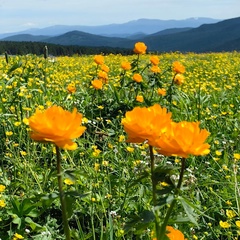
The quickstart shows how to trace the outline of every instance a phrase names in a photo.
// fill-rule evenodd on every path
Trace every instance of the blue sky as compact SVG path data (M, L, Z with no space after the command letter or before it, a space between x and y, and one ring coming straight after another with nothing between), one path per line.
M12 32L25 30L31 28L42 28L54 25L85 25L92 26L109 24L114 23L124 23L132 20L136 20L142 18L167 20L172 19L184 19L192 17L208 17L218 19L227 19L236 17L240 17L240 0L0 0L0 33Z

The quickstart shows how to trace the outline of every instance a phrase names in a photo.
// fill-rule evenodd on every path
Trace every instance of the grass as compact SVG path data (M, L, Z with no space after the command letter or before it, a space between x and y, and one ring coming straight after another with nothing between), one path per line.
M238 239L240 235L240 180L239 176L240 132L240 99L239 95L240 73L239 65L240 53L236 52L223 53L189 54L169 53L159 55L161 73L150 72L150 54L129 56L113 55L104 56L104 62L110 69L102 89L96 90L91 84L92 79L97 79L102 66L93 63L94 56L83 56L47 58L32 55L9 57L8 64L4 58L0 58L0 142L0 239L18 239L16 233L27 239L49 240L54 239L65 239L58 190L56 162L56 154L54 145L37 143L30 139L27 119L38 109L44 109L55 104L71 111L75 107L84 115L83 124L88 128L83 136L76 140L78 147L75 151L61 151L64 184L70 228L73 239L151 239L151 233L154 228L154 219L152 203L151 169L150 164L149 149L146 144L132 144L125 141L127 137L120 122L126 112L137 106L150 106L156 103L171 110L174 121L200 121L201 127L207 129L211 134L208 141L211 146L210 154L199 157L192 156L187 159L182 186L182 191L170 217L168 224L180 229L187 239L201 239L211 240ZM180 172L181 160L176 157L165 157L154 152L156 167L160 167L159 179L158 210L162 221L168 209L172 194L171 184L176 183ZM179 61L186 67L184 84L179 85L171 84L174 75L171 64L175 61ZM141 73L144 82L137 83L131 79L134 73ZM124 71L120 66L124 60L132 63L131 70ZM156 93L159 88L166 88L167 95L163 96ZM77 89L71 93L67 90L69 83ZM136 101L137 96L143 96L143 102Z

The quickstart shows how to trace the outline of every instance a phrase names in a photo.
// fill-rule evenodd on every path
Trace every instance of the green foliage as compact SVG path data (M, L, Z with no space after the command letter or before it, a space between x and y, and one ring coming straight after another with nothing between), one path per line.
M8 63L3 55L0 64L0 124L0 184L6 187L0 197L7 205L0 207L0 237L5 240L12 239L15 233L21 234L26 239L64 239L61 210L57 181L55 149L53 145L33 142L29 136L29 127L26 120L38 109L43 109L55 104L69 110L76 107L84 116L83 124L88 128L83 136L76 140L78 147L75 151L61 151L63 188L67 204L68 219L73 239L137 239L150 240L156 219L155 210L161 224L172 206L172 211L169 217L168 224L180 229L188 239L214 240L219 239L237 239L240 231L235 222L240 220L239 203L239 155L240 144L239 125L240 113L239 84L240 79L239 62L240 56L238 52L219 54L185 54L175 53L159 55L161 73L153 73L150 69L149 55L133 56L111 55L105 56L105 63L110 69L107 82L101 90L94 89L91 84L92 80L98 78L100 67L93 63L93 56L53 57L43 58L35 55L21 56L8 56ZM182 161L176 157L166 157L154 152L155 166L151 173L149 149L145 144L131 144L125 142L126 137L120 121L126 112L137 106L149 106L158 103L171 110L174 121L200 121L202 128L206 128L211 134L209 141L211 148L210 154L204 157L189 157L186 161L182 185L178 189L178 184ZM186 66L185 81L181 86L172 85L174 74L171 69L172 62L178 60ZM120 67L121 62L127 60L132 63L132 70L125 71ZM141 73L144 82L138 83L132 80L133 73ZM74 82L77 92L68 93L67 85ZM156 205L153 204L152 183L156 185ZM167 96L157 95L158 88L166 88ZM220 221L231 224L228 228L220 227ZM135 101L138 95L143 95L144 102ZM49 44L49 53L53 52Z

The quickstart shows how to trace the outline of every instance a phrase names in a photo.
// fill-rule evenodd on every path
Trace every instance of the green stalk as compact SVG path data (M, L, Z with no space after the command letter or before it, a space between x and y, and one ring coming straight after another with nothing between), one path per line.
M181 161L181 169L178 183L176 188L175 189L175 194L174 198L169 207L160 230L160 238L156 238L159 240L164 240L166 229L166 227L168 223L168 221L175 205L177 200L176 195L178 195L179 194L183 179L184 172L185 168L185 163L186 159L184 158L182 158Z
M64 227L64 231L66 239L67 240L71 240L70 231L70 229L68 223L67 211L65 198L63 190L62 172L61 164L61 160L60 151L58 146L56 146L57 165L57 175L58 181L59 195L61 204L62 214L62 218Z
M197 103L198 117L198 121L200 121L201 117L201 110L200 112L201 109L200 108L201 104L200 106L201 102L201 94L200 96L201 92L200 80L199 79L198 90L198 94Z
M151 164L150 162L151 171L152 189L152 195L154 211L155 219L155 226L157 239L160 239L160 221L159 216L158 209L156 209L157 204L157 200L156 195L157 197L156 188L157 182L155 180L154 174L155 164L154 160L153 147L149 145L150 157Z
M169 94L168 99L169 104L170 102L170 108L169 109L171 112L172 108L172 102L173 88L175 76L178 74L175 74L173 78L170 86L169 87L168 91L167 91Z

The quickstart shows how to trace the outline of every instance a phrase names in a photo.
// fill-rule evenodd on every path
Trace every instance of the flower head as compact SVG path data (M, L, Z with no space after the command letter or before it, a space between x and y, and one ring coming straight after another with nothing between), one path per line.
M166 234L169 240L183 240L185 239L183 234L180 230L176 229L172 228L174 227L168 226L166 228ZM155 237L151 240L157 240L157 238ZM153 235L155 235L155 232L153 232Z
M150 57L150 60L151 64L156 65L160 64L159 63L159 59L158 56L154 55Z
M4 208L6 205L5 201L2 199L0 199L0 208Z
M103 71L100 71L98 74L98 78L102 80L104 81L102 82L107 82L108 78L107 72Z
M122 62L121 64L121 68L126 71L131 69L131 63L129 62Z
M136 143L144 142L145 140L152 141L155 139L170 126L171 120L171 113L168 113L166 108L162 108L160 105L156 104L150 107L136 107L131 111L130 111L125 114L125 118L122 119L122 123L126 132L127 132L128 136L127 142L131 142ZM141 121L138 120L141 119Z
M5 191L5 187L6 188L4 185L0 184L0 193Z
M54 106L42 111L37 109L34 115L29 118L29 126L32 131L30 137L34 140L40 142L48 142L53 143L57 146L61 148L69 150L73 150L77 148L77 144L71 140L77 138L82 135L86 128L87 127L81 126L82 118L82 114L77 112L77 108L74 108L73 112L66 111L62 107L58 106Z
M151 72L156 73L160 73L161 72L160 68L156 65L154 65L150 68Z
M104 62L104 57L101 55L95 55L94 58L94 62L99 65L102 65Z
M141 95L137 95L136 97L136 101L138 102L142 102L141 103L144 101L144 97Z
M107 65L102 64L101 66L101 70L107 73L108 73L110 69L109 68Z
M158 148L158 152L166 156L178 156L186 158L190 155L205 155L209 153L210 145L205 142L210 133L205 129L199 129L199 122L188 122L184 121L178 123L172 122L170 128L165 132L154 142L151 143Z
M98 90L101 89L102 89L103 85L103 82L101 80L97 79L96 79L91 82L91 83L94 88Z
M180 74L176 74L174 78L174 83L178 85L182 85L184 82L184 76Z
M69 85L68 83L67 90L70 94L77 92L76 91L76 87L74 83L70 83Z
M231 224L225 221L226 222L220 221L219 223L220 227L225 228L230 228L231 226Z
M171 240L183 240L185 239L183 234L180 230L176 229L172 228L174 227L168 226L166 228L167 234L166 232L167 237Z
M18 240L23 239L25 238L21 235L17 233L15 233L13 239L14 240Z
M172 67L174 72L182 74L185 72L185 68L180 62L177 61L173 62L173 63Z
M134 51L133 49L134 53L139 54L145 54L147 49L147 46L142 42L138 42L135 44Z
M133 80L138 83L142 82L143 80L141 75L137 73L136 72L133 76Z
M75 183L72 179L68 178L67 177L64 181L65 184L68 185L73 185Z
M166 95L166 89L162 88L158 88L157 92L159 94L157 95L164 96Z

